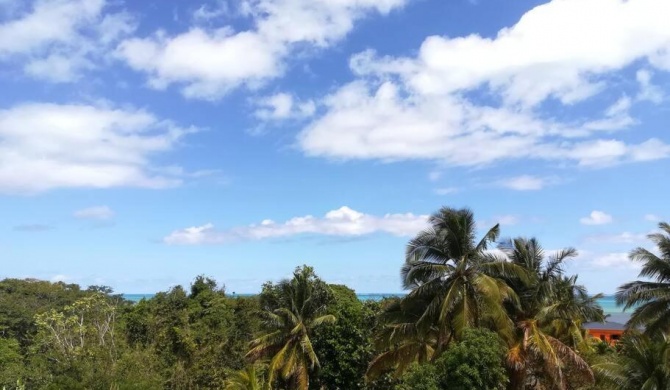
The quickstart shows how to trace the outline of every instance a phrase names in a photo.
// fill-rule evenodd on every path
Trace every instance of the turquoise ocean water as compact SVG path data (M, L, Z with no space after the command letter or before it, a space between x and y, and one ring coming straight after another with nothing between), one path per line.
M598 301L605 313L609 315L608 321L625 323L629 317L630 310L626 312L623 312L621 307L617 307L615 300L613 296L605 296ZM371 293L367 294L359 294L357 295L360 300L375 300L377 301L387 297L401 297L405 294L379 293ZM153 294L123 294L123 297L128 300L136 302L142 299L149 299L155 295ZM235 296L251 296L254 294L238 294Z

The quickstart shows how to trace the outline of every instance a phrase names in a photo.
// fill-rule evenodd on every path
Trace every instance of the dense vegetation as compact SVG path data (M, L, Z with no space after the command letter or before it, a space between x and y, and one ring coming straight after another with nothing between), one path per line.
M308 265L296 269L291 279L266 283L258 297L229 297L222 286L202 275L195 279L188 290L178 286L137 303L128 302L104 287L81 288L77 285L30 280L6 279L0 282L0 387L11 389L365 389L427 390L450 389L670 389L670 224L660 223L660 233L650 236L657 248L632 250L631 261L642 262L641 280L622 285L616 296L620 304L635 308L625 337L615 348L587 336L582 324L606 319L594 296L578 283L576 275L565 275L564 264L577 254L572 247L547 255L535 238L499 240L500 230L496 224L479 238L471 211L443 208L430 217L430 227L409 242L400 276L408 296L376 302L361 302L347 286L326 284Z

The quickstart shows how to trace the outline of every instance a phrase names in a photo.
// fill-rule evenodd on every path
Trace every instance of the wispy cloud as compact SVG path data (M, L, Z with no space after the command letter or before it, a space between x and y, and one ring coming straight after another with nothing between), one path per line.
M502 187L507 188L514 190L521 191L528 191L541 190L547 185L555 182L555 179L551 179L540 177L528 175L522 175L518 176L499 180L496 184Z
M457 187L445 187L441 188L438 188L434 190L435 194L440 195L447 195L456 193L461 191L461 189Z
M655 214L646 214L644 217L645 220L651 222L659 222L663 219L661 217Z
M15 231L24 232L43 232L55 229L55 227L51 225L43 224L21 224L23 225L18 225L13 227L14 232Z
M309 215L290 219L284 222L277 222L267 219L258 224L221 230L217 230L212 223L187 228L174 231L163 239L163 243L178 245L223 244L234 242L289 237L302 234L312 234L329 236L352 237L367 235L379 232L400 236L412 236L427 227L427 216L409 213L401 214L386 214L382 216L376 216L359 212L345 206L336 210L330 211L320 218Z
M101 221L105 221L109 220L113 218L115 214L111 208L107 206L95 206L92 207L81 209L74 212L74 217L81 219L85 219Z

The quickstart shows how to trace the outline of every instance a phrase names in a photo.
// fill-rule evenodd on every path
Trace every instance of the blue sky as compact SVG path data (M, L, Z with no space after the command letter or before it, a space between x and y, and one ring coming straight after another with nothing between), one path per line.
M28 277L112 286L118 292L149 293L188 283L198 274L210 275L237 293L256 292L264 281L286 277L298 264L311 264L326 281L348 284L360 292L400 292L399 272L407 239L425 226L425 217L443 205L472 208L482 229L501 222L503 237L537 236L548 251L574 245L581 254L569 266L593 292L613 293L618 285L636 277L638 268L627 260L627 251L651 243L644 237L670 216L668 200L670 41L670 3L664 0L514 0L252 0L238 1L0 0L0 248L3 277Z

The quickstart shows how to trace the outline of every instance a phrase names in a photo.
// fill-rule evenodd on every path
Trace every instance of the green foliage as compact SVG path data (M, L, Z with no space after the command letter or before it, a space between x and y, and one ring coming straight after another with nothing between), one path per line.
M562 249L551 256L545 256L544 250L536 239L516 238L499 246L512 264L522 267L526 272L526 278L506 278L506 283L516 291L519 301L507 305L509 318L515 325L515 331L508 340L507 364L510 374L510 389L520 389L536 386L566 388L572 381L580 383L593 383L593 374L588 364L580 354L578 348L584 344L584 334L580 324L589 321L602 321L604 316L594 297L589 297L584 287L576 284L576 277L565 277L563 267L565 261L576 256L578 252L573 248Z
M21 353L19 344L17 340L12 338L7 339L3 338L0 338L0 388L12 389L17 385L17 381L20 381L26 377L26 369L23 363L23 359Z
M247 342L258 328L257 324L252 318L257 306L252 303L253 299L233 299L225 297L225 291L212 279L200 275L194 281L188 294L180 285L167 292L159 293L152 299L139 302L124 314L124 326L126 339L131 347L142 350L147 348L155 356L158 369L164 379L164 387L176 389L198 388L202 389L223 387L228 372L242 368L244 364L243 358Z
M249 365L244 369L233 373L226 382L225 386L225 390L269 390L269 384L266 380L265 376L264 369L256 365Z
M157 389L341 390L586 389L670 389L670 321L668 283L670 279L670 224L660 224L661 233L649 236L658 248L654 252L639 248L630 253L632 260L643 262L641 277L653 279L624 284L616 297L627 306L637 306L628 327L646 326L643 334L631 330L615 348L589 339L581 324L605 318L596 300L573 276L564 274L563 263L577 254L571 247L547 257L536 239L517 238L498 245L503 253L493 254L487 250L500 234L496 225L477 241L472 211L442 208L430 217L431 228L409 242L401 275L409 296L376 302L359 302L354 291L345 286L325 284L308 265L296 269L291 279L265 283L259 297L229 298L215 280L202 275L195 278L189 289L178 286L137 303L126 302L105 286L80 287L73 284L11 279L0 281L0 389L147 390ZM598 375L594 384L591 366Z
M616 298L618 304L623 304L626 309L637 306L633 312L627 326L634 329L644 325L646 334L651 335L658 332L670 333L670 224L663 222L658 224L661 232L648 235L649 239L656 244L656 251L652 251L639 247L629 254L632 261L643 263L639 276L645 279L627 283L619 287Z
M21 280L17 279L5 279L0 282L0 331L3 337L16 339L22 348L27 347L31 339L38 330L34 320L35 315L46 312L52 309L60 309L87 295L79 286L74 284L54 283L32 279Z
M438 373L438 368L434 365L430 363L421 364L413 363L402 376L401 382L394 387L395 390L441 390L440 383L440 376Z
M616 360L594 365L596 372L603 381L608 384L610 389L623 390L654 389L670 389L670 341L667 336L660 334L651 336L635 332L627 334L620 342L621 350Z
M491 390L502 390L506 388L508 381L504 360L506 349L502 340L494 333L488 330L480 328L472 328L464 331L462 340L452 344L434 363L412 364L402 376L401 383L395 386L395 390L468 390L472 389Z
M328 285L319 278L310 266L297 267L291 280L285 279L275 285L271 283L265 284L260 298L265 320L263 334L252 341L247 356L252 362L264 359L270 359L268 381L273 385L275 380L285 383L291 388L305 390L309 388L310 376L320 365L317 355L312 343L313 332L320 326L335 323L336 317L328 312L328 306L333 300L333 294Z
M362 389L364 385L363 376L372 355L370 340L372 329L372 320L376 314L369 305L364 305L356 296L354 291L345 286L339 285L329 285L334 297L334 302L329 306L328 313L334 315L338 321L330 326L317 328L314 333L313 344L321 367L316 378L312 381L311 385L315 390L324 387L328 389Z
M494 333L485 329L468 329L464 332L463 339L449 348L435 363L440 374L440 384L442 389L459 390L479 389L484 390L504 390L508 382L504 361L506 350L502 340Z

